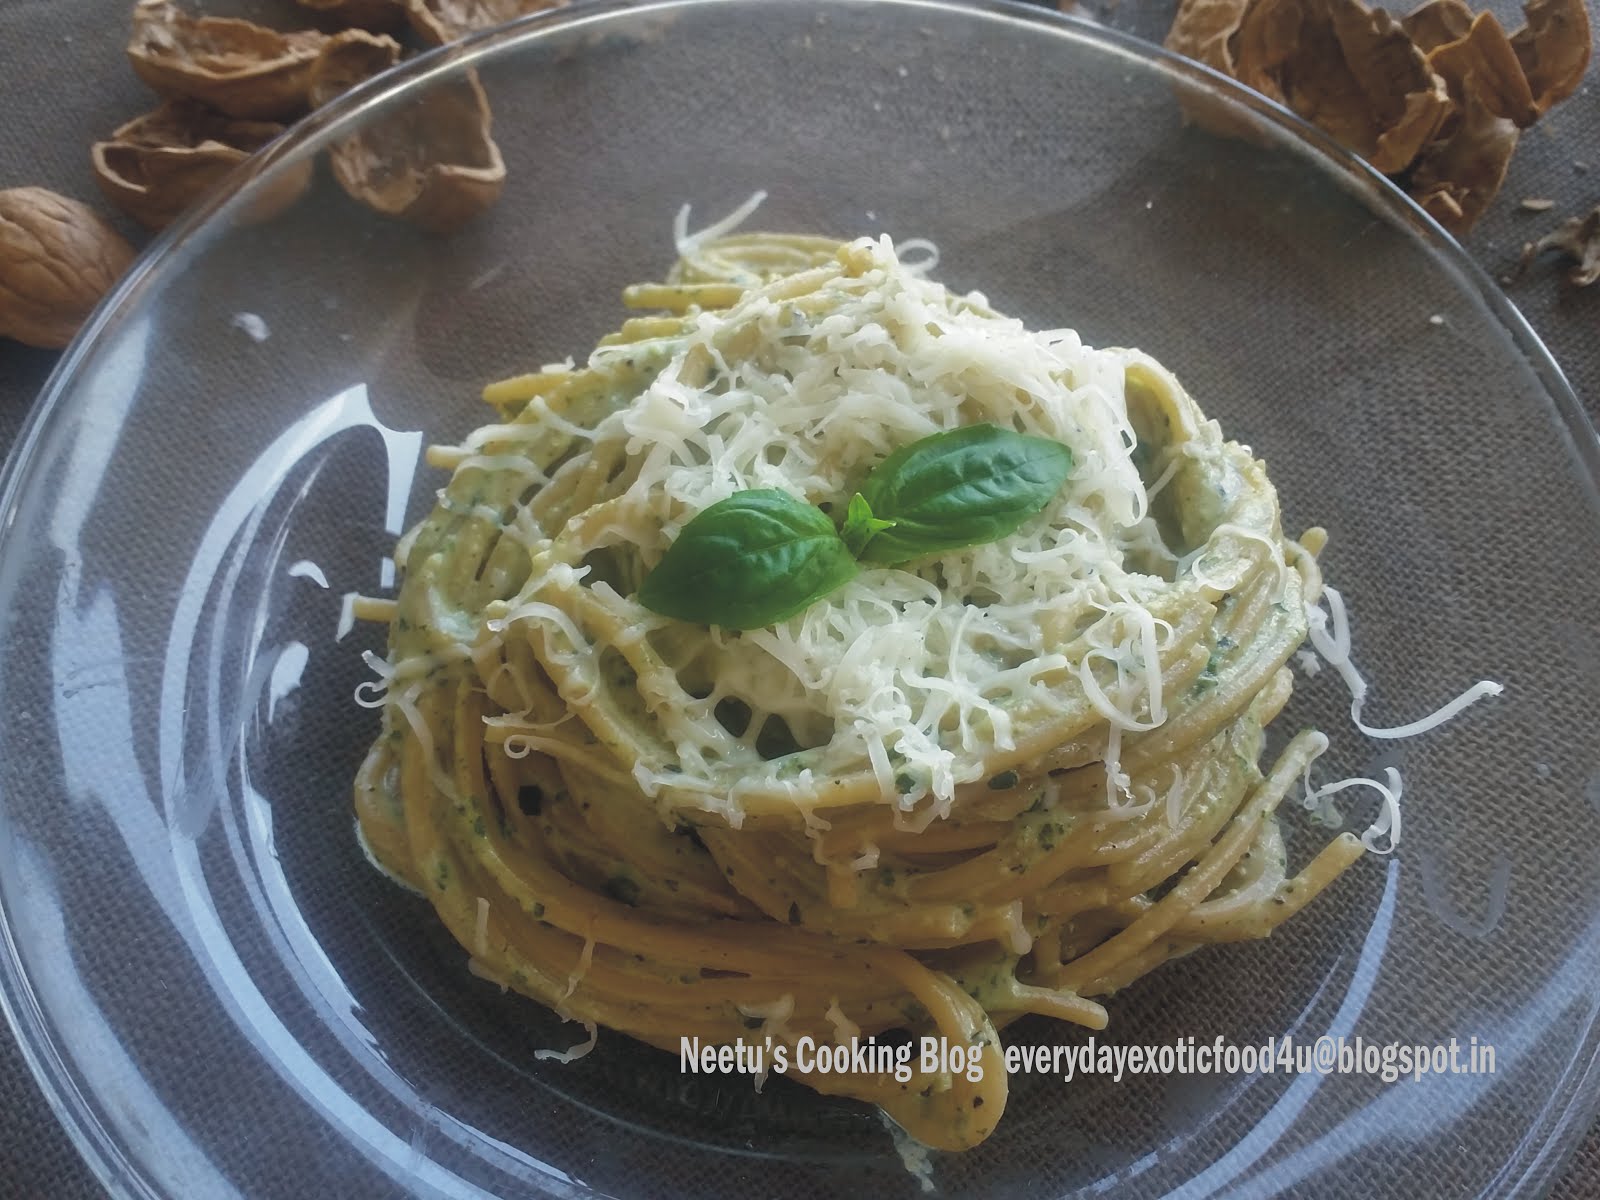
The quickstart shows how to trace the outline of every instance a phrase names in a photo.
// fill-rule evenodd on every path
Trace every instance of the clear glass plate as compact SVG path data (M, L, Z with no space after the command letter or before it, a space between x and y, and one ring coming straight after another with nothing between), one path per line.
M1377 745L1354 734L1332 673L1302 684L1283 727L1315 722L1334 735L1333 768L1405 767L1406 839L1396 858L1370 858L1268 942L1215 948L1167 967L1112 1000L1114 1042L1343 1034L1378 1042L1493 1044L1497 1073L1389 1084L1367 1076L1019 1078L1000 1132L975 1152L931 1160L942 1196L1508 1196L1539 1191L1593 1111L1600 913L1600 656L1596 441L1558 370L1514 312L1448 239L1365 169L1269 105L1138 42L1035 10L896 0L579 6L429 57L319 113L146 258L64 360L7 471L0 507L0 979L6 1011L60 1117L111 1191L125 1196L916 1196L920 1191L873 1112L789 1085L680 1075L676 1059L610 1035L581 1063L535 1062L532 1051L576 1040L551 1014L474 978L427 908L369 868L354 839L348 786L375 724L351 699L378 628L335 639L343 592L384 590L386 553L442 480L418 462L423 436L449 441L483 420L481 383L583 350L617 321L619 287L668 265L671 214L686 200L708 217L768 188L759 227L935 239L944 279L1036 324L1076 326L1090 343L1140 345L1175 370L1213 416L1269 462L1292 528L1329 527L1328 569L1353 606L1357 652L1375 685L1369 720L1408 721L1482 676L1503 680L1507 693L1424 739ZM330 144L460 76L479 70L511 176L499 205L455 237L428 237L352 204L323 172L297 205L264 220L260 200ZM1024 1022L1016 1036L1047 1042L1079 1034ZM1231 124L1232 138L1184 122L1184 111Z

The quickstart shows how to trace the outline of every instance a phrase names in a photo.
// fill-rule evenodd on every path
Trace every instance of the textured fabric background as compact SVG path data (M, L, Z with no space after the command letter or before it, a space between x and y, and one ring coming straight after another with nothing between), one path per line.
M126 5L105 0L5 0L0 10L0 186L38 183L93 201L98 196L87 167L86 143L149 105L147 95L128 70L122 56ZM1497 276L1511 266L1522 243L1547 227L1557 215L1580 212L1600 202L1600 84L1592 82L1524 139L1501 200L1468 241L1468 249ZM96 1188L52 1118L9 1037L0 1037L0 1197L74 1197L94 1195ZM1551 269L1534 270L1510 292L1563 367L1594 418L1600 412L1600 286L1580 292L1561 284ZM0 451L8 448L56 356L0 342ZM1587 1138L1554 1194L1568 1200L1600 1194L1600 1133ZM1098 15L1109 23L1152 38L1160 37L1170 17L1169 4L1129 0ZM1515 201L1533 195L1557 201L1549 215L1521 212ZM266 12L276 6L265 0L252 6ZM1421 1180L1417 1194L1428 1195L1427 1180Z

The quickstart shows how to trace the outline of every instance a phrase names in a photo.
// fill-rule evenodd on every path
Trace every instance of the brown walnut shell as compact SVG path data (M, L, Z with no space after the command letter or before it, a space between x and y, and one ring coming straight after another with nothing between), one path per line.
M284 126L270 122L241 121L223 116L192 101L173 100L117 129L108 139L95 143L90 151L94 172L106 199L148 229L161 230L217 184L232 169L283 131ZM288 170L264 202L258 202L251 215L258 219L269 219L298 199L310 181L309 163Z
M1525 72L1539 112L1544 113L1553 105L1571 96L1578 89L1590 60L1592 39L1588 14L1583 0L1529 0L1522 6L1527 24L1510 37L1512 47Z
M242 20L190 17L169 0L140 0L134 9L133 32L127 52L135 73L162 97L195 99L229 116L249 120L282 120L298 116L307 109L307 88L311 67L329 37L313 30L283 34Z
M493 204L503 188L506 166L490 134L491 114L476 73L470 72L439 84L421 96L379 116L359 132L329 149L333 176L352 198L380 213L401 218L431 232L449 232ZM398 62L400 48L393 40L354 30L335 36L316 64L310 91L318 105Z
M1468 34L1474 18L1473 9L1463 0L1430 0L1401 19L1402 28L1420 50L1427 53L1442 45L1462 39Z
M1391 174L1404 169L1436 132L1450 108L1447 92L1398 22L1380 10L1371 10L1360 0L1263 0L1246 13L1235 48L1237 78L1278 101L1367 159L1380 171Z
M1567 274L1568 281L1578 287L1591 286L1600 280L1600 206L1585 215L1565 220L1553 231L1536 242L1526 244L1516 274L1521 273L1535 257L1553 250L1575 262Z
M1521 129L1530 125L1540 116L1529 83L1506 35L1492 13L1485 12L1478 15L1460 38L1436 47L1428 55L1429 66L1446 82L1453 103L1464 107L1466 95L1474 94L1489 112L1511 121Z
M1423 207L1454 232L1464 232L1481 215L1504 180L1518 133L1578 88L1590 57L1590 26L1584 0L1524 0L1525 27L1508 36L1491 13L1476 13L1467 0L1427 0L1400 21L1360 0L1181 0L1166 43L1292 109L1406 187ZM1217 132L1237 132L1239 123L1179 95L1186 113Z
M1447 134L1426 148L1412 173L1409 191L1418 204L1450 231L1458 234L1470 228L1480 217L1502 185L1519 136L1515 122L1494 112L1476 91L1468 91L1460 117L1454 121Z

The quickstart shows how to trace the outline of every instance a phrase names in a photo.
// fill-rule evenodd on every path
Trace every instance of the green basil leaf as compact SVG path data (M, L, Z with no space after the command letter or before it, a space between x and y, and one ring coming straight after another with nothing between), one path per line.
M862 550L862 561L895 566L919 558L998 540L1044 509L1056 495L1072 470L1072 456L1067 447L1055 441L986 425L967 426L927 437L897 450L871 471L860 492L874 515L894 525L875 534Z
M895 522L878 519L865 499L859 492L853 495L848 507L846 518L839 534L854 557L860 558L866 544L878 533L894 526Z
M775 488L741 491L705 509L689 522L638 591L638 601L655 613L686 621L741 630L766 627L792 616L852 579L858 566L828 517L818 509Z

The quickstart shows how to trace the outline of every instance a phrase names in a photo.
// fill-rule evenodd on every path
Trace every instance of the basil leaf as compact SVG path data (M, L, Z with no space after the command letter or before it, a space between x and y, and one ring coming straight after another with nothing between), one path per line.
M921 439L892 453L870 473L860 490L873 515L894 525L877 533L864 546L860 557L867 562L891 566L936 554L999 540L1049 505L1071 472L1072 458L1069 449L1058 442L985 424L964 427Z
M878 519L865 499L859 492L853 495L848 507L846 518L839 534L854 557L860 558L865 545L878 533L894 526L895 522Z
M638 591L637 600L651 611L681 620L742 630L769 626L790 617L849 581L857 573L856 563L826 514L778 489L742 490L704 510L689 522Z

